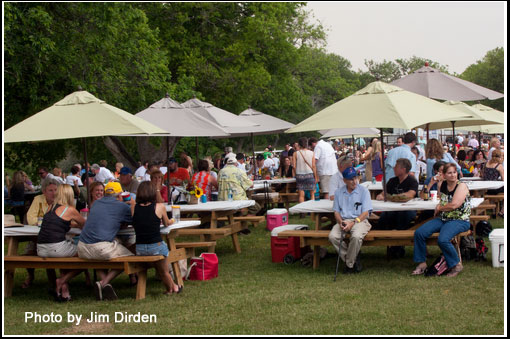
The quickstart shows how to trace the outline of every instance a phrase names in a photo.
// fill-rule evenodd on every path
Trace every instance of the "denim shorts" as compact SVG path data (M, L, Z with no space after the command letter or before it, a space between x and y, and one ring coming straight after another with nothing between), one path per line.
M157 242L159 243L147 244L136 244L136 255L141 255L150 256L161 255L165 257L167 257L169 252L167 245L163 242Z

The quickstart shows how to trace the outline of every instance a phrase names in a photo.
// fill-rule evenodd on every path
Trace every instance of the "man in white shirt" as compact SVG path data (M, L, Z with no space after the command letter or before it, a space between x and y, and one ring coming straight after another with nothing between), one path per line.
M80 171L80 168L75 165L71 168L71 174L66 177L66 179L65 183L70 185L71 186L75 186L75 181L77 184L77 186L83 186L83 184L79 175Z
M146 172L148 168L149 162L147 161L145 161L142 166L139 167L135 172L135 177L138 178L142 178L144 177Z
M342 156L344 157L339 158L337 162L338 171L331 177L330 181L329 192L331 193L329 197L330 200L334 200L334 195L336 190L344 186L345 186L345 184L343 180L342 172L353 165L353 160L352 158L347 156Z
M95 181L104 183L106 180L109 181L115 181L116 179L112 173L107 168L103 167L101 167L97 164L93 164L91 167L92 170L95 175Z
M263 168L268 168L271 173L271 176L273 176L275 172L274 167L275 169L275 163L271 157L268 157L268 158L264 160L264 163Z
M273 173L276 173L278 171L280 164L280 160L277 156L276 157L273 153L271 157L274 163L274 169Z
M236 155L237 163L237 167L246 172L246 170L245 157L243 153L239 153Z
M309 139L309 143L311 147L314 152L314 156L316 160L317 173L319 177L320 187L321 192L324 194L324 199L329 199L330 185L330 180L333 175L338 172L337 163L335 152L332 146L328 143L323 140L318 140L313 137Z
M479 143L474 134L473 136L472 134L471 138L468 143L468 146L472 148L473 149L478 149L479 147Z
M462 144L464 140L463 134L461 133L459 133L458 137L457 135L458 144L462 145Z

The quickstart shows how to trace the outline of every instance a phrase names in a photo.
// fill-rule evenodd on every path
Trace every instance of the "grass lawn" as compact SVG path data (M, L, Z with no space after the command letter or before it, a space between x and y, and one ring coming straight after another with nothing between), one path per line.
M378 335L504 335L504 269L492 268L490 250L487 262L464 262L465 270L455 278L440 277L434 278L415 277L410 275L415 266L412 260L412 247L407 247L405 258L387 261L384 247L366 247L362 249L363 273L347 276L339 274L337 281L333 282L336 260L332 246L328 248L330 255L322 260L318 270L302 267L299 262L289 265L271 262L270 234L262 224L249 235L240 237L242 254L235 254L230 238L219 240L216 249L220 262L218 278L206 282L189 281L180 295L164 296L162 283L154 279L154 270L150 270L147 289L147 299L134 301L135 288L130 287L128 278L125 274L112 281L120 300L112 302L97 302L92 290L85 287L84 276L80 275L70 282L70 289L74 300L69 303L54 303L47 292L47 279L44 270L36 270L36 279L31 289L23 290L20 286L26 276L26 270L16 270L13 297L4 299L4 334L63 335L83 334L144 335L250 335ZM153 314L157 315L157 324L114 322L114 312ZM67 322L67 312L88 318L91 312L110 315L110 322L90 323L83 322L78 327ZM63 319L61 323L43 323L25 322L25 312L37 312L41 314L61 314ZM289 224L311 223L308 218L291 217ZM429 251L435 259L439 254L439 247L430 247ZM503 227L503 220L491 220L493 227Z

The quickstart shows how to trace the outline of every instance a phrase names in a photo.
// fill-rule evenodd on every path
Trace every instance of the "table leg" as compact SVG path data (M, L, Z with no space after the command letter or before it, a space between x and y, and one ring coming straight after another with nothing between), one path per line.
M180 271L179 263L178 262L175 262L171 263L175 278L176 282L179 286L183 286L183 278ZM175 251L177 250L175 242L175 235L176 233L171 231L167 236L167 241L170 251Z
M5 297L11 297L14 285L14 279L15 269L6 269L4 272L4 291ZM7 256L16 256L18 253L18 248L19 242L16 237L5 237L8 243L8 247Z

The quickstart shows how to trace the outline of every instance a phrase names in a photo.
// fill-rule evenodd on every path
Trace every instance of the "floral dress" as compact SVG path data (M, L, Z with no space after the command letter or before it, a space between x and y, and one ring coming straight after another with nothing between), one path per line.
M439 218L443 221L456 220L460 220L469 221L471 213L471 198L469 193L460 207L454 210L450 211L446 211L440 212ZM443 206L451 202L460 182L458 181L453 191L449 192L447 186L447 182L443 180L440 190L441 194L440 205Z

